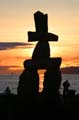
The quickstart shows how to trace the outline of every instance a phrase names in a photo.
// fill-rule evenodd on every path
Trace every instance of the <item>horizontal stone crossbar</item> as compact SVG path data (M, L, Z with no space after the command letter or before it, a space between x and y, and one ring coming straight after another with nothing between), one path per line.
M61 63L61 58L59 56L58 58L54 58L44 59L33 59L25 60L24 63L24 67L27 68L31 68L34 67L32 68L42 69L53 68L57 68L58 69L60 67Z
M54 34L46 32L33 32L29 31L28 34L28 40L29 42L34 41L39 41L44 40L47 41L45 40L50 41L58 41L58 36Z

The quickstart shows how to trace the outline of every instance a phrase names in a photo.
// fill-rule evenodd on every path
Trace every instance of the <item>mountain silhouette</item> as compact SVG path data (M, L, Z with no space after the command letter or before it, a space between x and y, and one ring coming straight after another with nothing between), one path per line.
M61 73L64 74L79 74L79 66L73 67L75 66L70 66L72 67L67 67L61 68Z

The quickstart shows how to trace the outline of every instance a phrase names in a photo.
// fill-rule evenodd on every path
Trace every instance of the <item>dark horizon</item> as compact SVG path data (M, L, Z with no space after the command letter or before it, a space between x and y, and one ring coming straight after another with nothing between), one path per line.
M69 66L67 67L60 68L62 74L79 74L79 66L76 66L74 67L74 66L71 66L69 67ZM5 73L3 72L3 73L0 73L0 75L3 75L3 74L20 74L22 72L23 69L20 68L20 66L16 66L17 67L21 69L19 69L15 71L11 71L12 70L8 71L8 73L6 72ZM9 69L11 66L0 66L0 70L4 71L5 67L6 69ZM15 66L14 66L15 67Z

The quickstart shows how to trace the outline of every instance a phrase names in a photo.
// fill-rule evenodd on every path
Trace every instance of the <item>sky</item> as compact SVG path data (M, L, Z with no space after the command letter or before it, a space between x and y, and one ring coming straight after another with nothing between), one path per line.
M62 59L61 67L74 66L79 66L79 47L78 49L79 43L79 0L0 0L0 74L10 73L12 72L16 73L22 70L23 68L23 62L26 58L27 59L31 58L33 50L36 44L37 43L28 43L28 31L35 31L34 17L33 14L38 10L44 13L47 13L48 15L48 31L57 35L58 35L58 42L50 42L51 53L51 57L61 57Z

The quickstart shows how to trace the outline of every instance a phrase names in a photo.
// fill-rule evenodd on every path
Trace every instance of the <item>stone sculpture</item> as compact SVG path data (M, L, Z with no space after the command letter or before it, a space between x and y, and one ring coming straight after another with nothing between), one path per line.
M50 50L49 41L58 41L58 36L54 34L48 32L48 15L46 14L41 13L43 12L37 11L34 15L35 24L36 32L29 31L28 34L28 42L37 41L39 42L37 43L32 55L32 59L26 60L24 62L24 67L25 71L29 70L30 68L33 69L37 69L35 70L42 69L46 69L46 72L44 78L45 78L44 80L44 84L43 95L52 96L52 94L54 94L58 92L60 86L61 80L61 74L60 69L61 59L60 57L54 58L50 58ZM35 86L29 87L30 86L26 85L27 86L32 90L33 90L32 87L36 87ZM38 83L37 81L38 84L34 84L38 86L36 86L38 88L39 84L39 81ZM24 78L25 81L28 81L26 80L28 79ZM26 90L24 93L26 92L27 94ZM30 92L33 93L33 91ZM26 71L25 74L27 73ZM36 89L36 91L37 90L39 89ZM38 93L37 91L35 92ZM32 78L31 79L32 81Z

